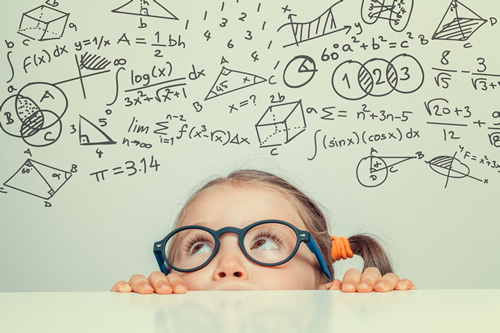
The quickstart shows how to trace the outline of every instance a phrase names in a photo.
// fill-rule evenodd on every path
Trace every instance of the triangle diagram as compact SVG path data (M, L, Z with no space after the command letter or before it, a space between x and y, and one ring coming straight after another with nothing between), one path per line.
M223 67L220 73L211 89L207 95L205 99L206 100L217 97L224 94L255 85L261 83L268 81L262 77L249 73L238 71L233 70Z
M50 199L65 183L72 175L70 172L63 171L32 160L28 159L15 174L4 183L4 185L23 192L45 199Z
M486 21L467 7L458 1L452 0L439 25L433 35L432 39L437 40L452 40L465 41L479 28L483 25Z
M150 0L146 1L142 0L131 0L123 5L111 11L115 13L144 16L149 17L178 20L178 18L166 8L157 1L155 0Z
M94 124L82 116L80 114L79 131L80 145L103 145L116 144L116 142L111 139L107 134Z

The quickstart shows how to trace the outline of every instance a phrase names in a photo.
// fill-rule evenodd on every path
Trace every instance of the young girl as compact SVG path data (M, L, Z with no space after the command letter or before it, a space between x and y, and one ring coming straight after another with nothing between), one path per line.
M161 294L184 293L188 290L312 289L341 290L345 292L366 292L416 289L413 282L407 279L400 280L393 272L388 258L381 246L371 237L364 235L355 235L348 239L329 236L325 216L315 202L293 185L281 178L266 172L254 170L241 170L232 173L228 176L210 181L193 194L179 214L173 231L161 241L155 243L154 252L162 272L152 272L148 278L141 275L133 275L129 282L121 281L113 286L112 291L119 292L156 293ZM355 254L361 256L364 261L363 273L356 269L346 271L342 281L334 280L333 261L345 259Z

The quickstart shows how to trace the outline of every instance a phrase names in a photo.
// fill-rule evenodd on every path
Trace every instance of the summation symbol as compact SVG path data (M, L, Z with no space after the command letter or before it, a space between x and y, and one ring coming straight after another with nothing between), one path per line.
M389 21L389 24L392 30L399 32L403 31L406 27L410 19L413 7L413 0L392 0L392 5L386 5L384 0L363 0L361 8L361 15L364 22L368 24L373 24L380 19L384 19Z
M301 43L337 32L350 29L350 26L344 26L341 28L337 28L333 7L342 2L344 0L340 0L335 3L324 12L312 21L300 23L293 21L294 14L288 14L289 22L279 27L277 31L280 31L283 27L287 26L291 27L294 39L294 42L283 46L286 47L293 45L298 45Z
M62 124L61 120L67 109L68 105L68 101L64 92L54 85L48 83L36 82L25 86L16 94L6 99L0 107L0 127L5 133L14 137L22 138L26 144L36 147L42 147L50 145L57 141L62 131Z
M414 159L419 158L423 155L419 152L414 156L407 157L401 156L376 156L373 154L378 154L378 151L372 148L369 156L362 158L358 163L356 170L356 176L359 183L365 187L376 187L382 185L388 177L389 173L396 173L398 170L393 167L399 164Z
M445 189L447 186L450 178L458 179L467 177L482 182L484 181L470 175L470 169L467 165L463 163L458 159L456 157L457 152L452 156L446 156L446 155L434 157L432 160L426 162L433 171L445 177L446 177Z
M18 33L31 39L41 41L59 39L63 36L66 26L68 20L69 14L48 6L42 5L23 14L18 31Z
M473 33L483 25L487 21L457 0L452 0L437 28L433 35L432 39L437 40L450 40L465 41L469 39Z
M70 178L73 175L69 172L46 165L30 159L28 159L4 184L5 186L45 199L51 199L55 194Z

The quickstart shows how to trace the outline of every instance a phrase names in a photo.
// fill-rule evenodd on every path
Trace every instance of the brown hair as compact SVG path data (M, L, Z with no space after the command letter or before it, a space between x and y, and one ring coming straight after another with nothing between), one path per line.
M325 216L316 202L289 182L282 178L270 173L257 170L248 169L235 171L231 173L226 177L215 178L204 185L200 188L190 197L178 216L174 228L178 227L182 221L187 210L190 204L201 194L217 185L230 184L250 184L259 186L263 186L276 191L283 195L295 205L307 229L311 234L316 242L326 262L332 277L334 277L333 262L330 253L332 245ZM393 271L388 256L380 244L371 236L364 234L358 234L348 238L350 246L354 254L360 256L364 261L364 269L368 267L375 267L379 269L382 275ZM327 282L325 276L321 272L318 264L317 275L318 284ZM170 252L169 257L174 254Z

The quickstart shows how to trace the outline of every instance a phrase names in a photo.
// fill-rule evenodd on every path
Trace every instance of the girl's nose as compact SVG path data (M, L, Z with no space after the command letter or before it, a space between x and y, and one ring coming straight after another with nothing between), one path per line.
M248 262L248 260L238 245L237 238L233 236L225 235L221 238L221 243L219 251L214 259L216 262L213 279L217 280L229 278L235 278L248 279L248 271L246 267Z

